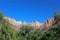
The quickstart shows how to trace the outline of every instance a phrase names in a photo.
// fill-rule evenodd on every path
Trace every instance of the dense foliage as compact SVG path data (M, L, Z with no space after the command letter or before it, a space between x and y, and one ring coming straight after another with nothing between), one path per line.
M45 32L44 32L41 30L36 30L30 26L22 26L19 31L16 31L10 27L8 21L7 22L4 18L3 20L4 15L1 13L0 14L0 40L60 40L60 22L57 21L60 20L60 16L59 18L60 15L59 14L55 14L55 16L54 17L57 23L56 25L52 26L52 28L48 30ZM59 16L58 17L58 15L59 15Z

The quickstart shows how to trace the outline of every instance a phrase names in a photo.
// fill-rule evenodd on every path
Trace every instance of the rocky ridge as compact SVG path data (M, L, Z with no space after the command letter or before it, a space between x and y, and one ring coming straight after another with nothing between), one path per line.
M22 25L28 26L29 25L33 27L34 29L38 29L41 30L45 28L48 28L53 25L54 21L54 19L48 19L47 22L43 23L37 22L39 21L35 21L31 23L30 23L23 21L25 22L17 21L9 17L4 17L4 19L6 19L11 25L13 29L18 30L19 30Z

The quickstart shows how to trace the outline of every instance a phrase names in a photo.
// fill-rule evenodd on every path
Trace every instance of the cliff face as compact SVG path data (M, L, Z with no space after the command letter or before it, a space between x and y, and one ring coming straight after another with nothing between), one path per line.
M36 21L31 23L24 22L22 23L21 21L17 21L13 19L8 17L4 17L4 19L5 19L9 22L11 27L16 30L19 30L22 25L26 25L25 26L29 25L33 27L35 28L33 29L38 29L42 30L42 29L51 27L53 25L54 21L54 19L48 19L47 22L46 22L43 24L39 22Z
M54 23L54 19L48 19L47 22L45 22L42 26L41 25L39 29L41 30L45 28L50 28Z
M54 21L54 19L48 19L46 23L45 22L46 27L49 27L53 25Z
M44 24L37 21L34 22L32 22L31 25L32 27L33 25L34 29L39 29L40 26Z
M4 17L4 19L6 19L9 23L11 25L8 25L12 27L10 28L13 28L15 30L19 30L22 25L22 22L14 20L14 19L8 17Z

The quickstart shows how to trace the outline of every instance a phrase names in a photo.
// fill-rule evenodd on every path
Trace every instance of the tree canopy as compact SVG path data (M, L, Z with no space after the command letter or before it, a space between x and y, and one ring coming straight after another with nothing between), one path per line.
M60 40L60 23L56 23L58 24L56 25L54 25L54 27L50 29L45 32L44 32L41 30L36 30L30 26L25 26L23 25L18 32L14 30L14 29L9 26L10 25L9 22L8 22L4 19L3 18L4 16L1 12L0 15L0 21L1 19L0 24L0 40ZM56 11L54 17L54 18L56 21L57 22L60 20L60 13L59 15Z

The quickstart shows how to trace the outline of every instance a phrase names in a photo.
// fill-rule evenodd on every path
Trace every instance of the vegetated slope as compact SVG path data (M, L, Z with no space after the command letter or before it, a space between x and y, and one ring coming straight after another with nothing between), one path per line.
M39 27L39 29L34 29L33 26L30 26L30 25L22 25L22 27L21 28L19 28L19 31L18 31L18 27L21 27L14 24L14 25L10 23L9 23L9 21L7 21L7 20L3 19L4 16L3 16L3 14L0 14L0 40L60 40L60 14L55 14L55 16L54 16L54 20L50 19L48 21L41 26ZM35 25L35 27L38 27ZM12 21L13 22L13 21ZM36 24L36 23L35 23ZM42 28L41 28L42 27ZM17 30L17 31L16 31Z

